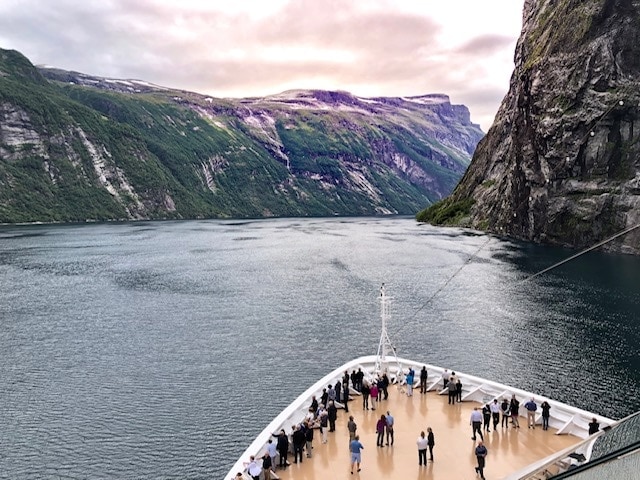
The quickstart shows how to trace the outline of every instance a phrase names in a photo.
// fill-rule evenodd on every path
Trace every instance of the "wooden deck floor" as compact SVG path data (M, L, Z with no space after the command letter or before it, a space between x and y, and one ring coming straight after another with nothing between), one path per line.
M453 406L448 404L446 395L441 396L434 392L421 394L416 390L411 398L392 386L388 401L383 401L376 411L363 410L360 397L349 403L349 414L339 409L339 416L335 432L328 433L328 444L322 444L318 431L314 437L313 457L298 464L292 464L285 470L276 470L282 480L358 479L439 479L443 480L476 479L474 450L476 443L471 438L469 419L473 407L480 405L474 402L464 402ZM534 429L527 429L526 418L520 417L520 429L498 427L497 431L484 434L488 455L486 460L485 477L490 480L500 479L513 472L566 447L578 443L578 437L555 434L554 430L543 431L540 426ZM348 433L346 427L348 415L353 415L358 427L358 433L363 446L361 472L350 474L350 455L348 449ZM376 447L375 423L388 409L395 418L395 441L394 446ZM427 466L419 466L416 442L421 430L425 430L430 426L435 434L434 463L428 462Z

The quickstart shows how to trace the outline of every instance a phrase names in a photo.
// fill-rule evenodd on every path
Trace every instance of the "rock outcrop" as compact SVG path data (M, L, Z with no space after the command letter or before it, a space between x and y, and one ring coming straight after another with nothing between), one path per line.
M455 219L457 223L519 239L578 247L586 247L640 222L640 2L636 0L525 0L523 16L523 28L515 53L515 67L508 92L487 135L478 146L470 166L452 195L421 218ZM640 228L623 237L608 248L631 253L640 253Z

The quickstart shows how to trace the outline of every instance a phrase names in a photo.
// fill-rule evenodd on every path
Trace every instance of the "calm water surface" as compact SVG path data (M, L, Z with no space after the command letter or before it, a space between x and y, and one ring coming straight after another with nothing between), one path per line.
M522 279L576 252L519 244L462 231L421 226L406 218L325 219L284 219L246 222L222 221L162 222L75 226L0 227L0 478L122 478L151 479L166 478L221 479L255 435L296 396L323 375L353 357L375 353L379 332L378 290L383 281L393 299L390 332L400 355L507 383L616 418L640 410L640 258L593 253L524 284ZM465 265L431 302L433 295Z

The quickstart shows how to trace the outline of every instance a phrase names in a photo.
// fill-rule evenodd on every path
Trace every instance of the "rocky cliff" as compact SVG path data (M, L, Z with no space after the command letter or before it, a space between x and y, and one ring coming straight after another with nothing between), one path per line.
M525 0L523 16L523 28L515 53L515 67L509 90L487 135L479 145L469 168L450 198L419 215L422 220L462 224L516 238L579 247L585 247L640 222L640 2L636 0ZM609 248L632 253L640 253L640 231L636 230Z
M37 69L19 52L0 50L0 222L67 221L125 219L412 214L419 207L448 195L464 172L483 132L470 121L467 107L452 105L445 94L406 98L360 98L345 92L294 91L263 98L219 99L133 80L116 80L47 68Z

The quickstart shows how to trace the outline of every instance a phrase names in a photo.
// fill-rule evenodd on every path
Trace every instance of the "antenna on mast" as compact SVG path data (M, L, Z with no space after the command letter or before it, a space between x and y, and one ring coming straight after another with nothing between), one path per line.
M375 364L375 370L377 373L381 373L387 370L387 355L392 354L398 367L398 374L401 374L402 369L397 356L396 350L390 340L388 335L387 324L389 317L389 306L391 298L386 296L385 287L384 282L380 289L381 315L381 333Z

